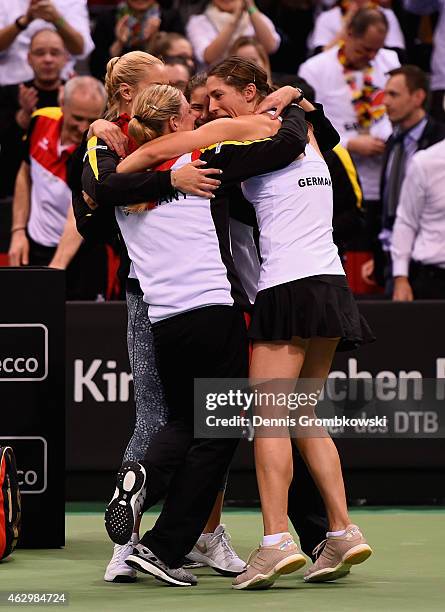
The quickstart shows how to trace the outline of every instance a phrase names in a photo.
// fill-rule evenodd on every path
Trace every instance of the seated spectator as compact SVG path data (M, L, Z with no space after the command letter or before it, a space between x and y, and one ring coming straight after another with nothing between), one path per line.
M53 27L60 35L64 42L66 48L72 56L66 66L62 76L66 79L73 74L74 59L87 57L94 47L90 34L89 21L86 0L31 0L0 0L0 85L15 84L28 81L33 78L32 70L27 60L27 56L31 39L37 31Z
M71 157L91 123L102 115L106 102L106 94L102 84L91 77L75 77L65 85L63 106L39 109L34 113L26 142L23 158L16 181L13 206L12 237L9 253L10 264L14 266L36 265L67 269L67 299L94 299L104 294L106 278L106 255L104 249L91 251L85 248L79 250L82 240L76 229L71 204L71 192L67 179Z
M165 62L165 70L167 77L169 80L169 84L177 88L184 93L191 76L190 70L186 61L180 57L170 59Z
M34 73L34 79L18 85L6 85L0 88L0 166L2 170L2 178L0 182L0 200L1 214L0 231L3 248L7 250L10 238L9 232L11 225L12 197L14 193L15 180L21 161L21 152L20 145L31 120L31 115L36 109L48 106L59 106L58 97L62 87L61 73L68 59L68 55L64 46L63 41L59 34L53 30L40 30L32 38L28 56L28 61Z
M93 34L95 49L90 58L90 71L92 75L104 81L107 63L111 57L120 56L130 51L139 50L147 51L151 42L159 30L183 33L184 29L182 22L176 10L172 9L164 9L156 0L126 0L117 7L104 12L99 15L96 22Z
M402 188L392 239L391 252L394 281L393 301L411 301L415 299L445 299L445 139L423 151L417 152L412 158L409 172L406 176Z
M212 119L209 114L209 98L206 85L207 77L207 73L199 73L192 77L187 85L184 93L187 100L189 102L191 111L195 118L195 126L196 128L200 127Z
M269 83L272 83L271 71L269 58L262 44L258 42L255 37L243 36L235 40L235 41L229 51L229 56L238 56L252 61L264 69L267 74Z
M253 0L211 0L202 14L192 16L189 20L186 28L187 36L192 44L195 57L199 65L203 66L213 64L225 58L233 42L241 36L255 36L264 47L268 54L272 54L277 51L281 40L272 21L257 8Z
M326 50L344 40L350 20L359 9L371 5L380 5L380 9L386 16L388 23L388 29L384 44L385 48L392 48L396 50L400 50L405 48L405 43L402 31L396 16L390 8L384 8L382 5L386 3L381 1L373 2L366 0L338 0L337 4L334 8L322 13L317 17L312 35L309 39L309 47L317 52Z
M432 75L431 82L432 97L431 114L440 121L445 122L445 0L404 0L404 6L407 10L420 15L428 14L437 11L440 13L434 36L434 41L433 52L431 62L431 71Z
M175 32L164 32L160 31L154 36L149 46L148 52L166 62L178 58L185 60L192 74L195 72L195 65L192 46L190 42L182 35Z

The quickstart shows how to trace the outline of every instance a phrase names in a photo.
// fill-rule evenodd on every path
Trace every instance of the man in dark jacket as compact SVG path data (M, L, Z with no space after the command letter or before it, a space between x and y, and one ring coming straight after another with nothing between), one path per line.
M425 149L445 138L445 124L440 123L429 115L426 110L429 90L427 76L419 67L410 65L406 65L388 72L389 78L386 84L384 101L388 116L394 127L393 133L387 141L383 164L380 188L383 205L382 225L379 237L380 242L375 244L374 253L374 261L365 262L362 271L363 279L370 283L372 274L378 283L387 286L388 294L392 294L392 278L389 253L393 228L401 187L410 160L416 151Z

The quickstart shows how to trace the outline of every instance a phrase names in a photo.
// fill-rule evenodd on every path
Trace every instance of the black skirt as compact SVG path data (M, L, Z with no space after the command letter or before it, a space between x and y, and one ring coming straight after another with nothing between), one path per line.
M249 332L250 339L261 341L289 341L295 336L305 339L314 337L340 338L337 351L349 350L376 340L365 319L360 313L345 276L341 275L318 275L292 281L260 291L256 297Z

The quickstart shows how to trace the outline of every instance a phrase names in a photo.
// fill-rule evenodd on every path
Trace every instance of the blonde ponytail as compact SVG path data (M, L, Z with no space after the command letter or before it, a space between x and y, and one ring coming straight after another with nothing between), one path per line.
M137 97L133 106L133 117L129 124L128 132L133 139L140 145L153 139L160 136L165 133L166 123L171 117L175 117L180 115L182 99L183 99L181 92L176 88L169 85L153 85L142 91Z
M167 123L171 117L176 117L180 115L183 96L178 89L169 85L153 85L142 91L137 97L133 106L133 117L129 123L128 130L129 134L139 145L143 144L163 135L166 131ZM129 214L135 214L144 212L153 208L153 204L138 204L126 207L122 210Z
M121 101L120 90L120 85L124 83L133 88L147 76L147 72L153 65L164 65L161 60L147 53L140 51L132 51L120 57L113 57L107 64L105 80L105 86L108 97L108 101L105 119L110 120L115 120L119 115L119 109Z

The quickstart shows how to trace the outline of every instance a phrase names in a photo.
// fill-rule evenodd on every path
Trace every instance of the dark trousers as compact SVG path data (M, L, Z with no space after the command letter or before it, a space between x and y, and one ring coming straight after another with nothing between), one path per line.
M314 559L312 552L319 543L326 538L326 532L328 529L328 523L324 503L312 477L305 463L295 445L292 443L293 459L293 479L290 486L288 496L288 516L299 537L301 547L305 554Z
M238 443L238 439L194 439L194 378L248 378L248 339L243 313L235 307L223 306L210 306L181 314L153 325L153 331L158 369L169 409L169 419L167 425L156 435L143 463L147 471L147 499L145 507L149 507L155 503L167 492L162 510L153 528L144 535L140 542L171 567L179 567L184 556L192 549L206 523Z
M445 269L432 265L424 265L418 262L411 261L409 271L409 281L412 288L414 299L445 299Z
M91 244L83 244L79 249L67 268L66 273L66 300L90 300L95 301L100 295L103 299L106 293L107 281L107 257L105 245ZM31 239L28 234L29 246L29 265L34 266L48 266L52 259L56 251L56 247L49 247L40 244Z
M439 121L445 122L445 90L436 90L431 93L431 107L430 111L432 116Z

